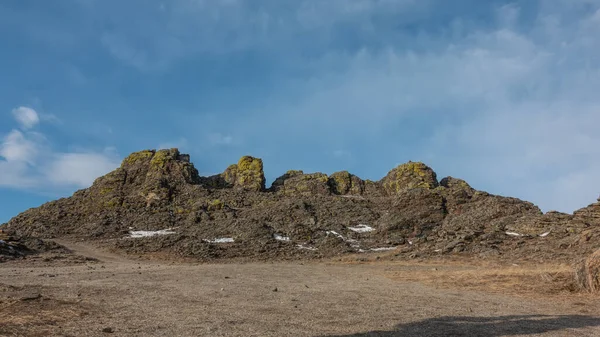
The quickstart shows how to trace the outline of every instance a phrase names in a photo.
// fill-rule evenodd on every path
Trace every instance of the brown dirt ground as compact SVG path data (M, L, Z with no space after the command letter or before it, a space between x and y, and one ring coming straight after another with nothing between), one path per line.
M600 302L597 296L572 292L571 270L569 266L548 263L534 265L464 260L388 261L383 254L363 255L359 258L345 257L341 260L313 262L203 264L136 260L80 243L61 242L75 252L88 258L71 259L43 256L33 260L14 261L0 264L0 335L7 336L356 336L600 336Z

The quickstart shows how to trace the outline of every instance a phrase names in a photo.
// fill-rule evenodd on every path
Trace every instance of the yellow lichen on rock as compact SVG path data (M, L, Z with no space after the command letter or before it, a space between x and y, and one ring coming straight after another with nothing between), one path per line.
M221 180L229 187L234 187L241 188L245 190L261 191L265 189L265 180L262 159L249 156L243 156L237 164L230 165L220 176ZM218 179L212 179L212 185L219 185Z
M329 178L329 183L331 187L333 193L340 195L349 194L359 195L363 193L365 185L363 180L351 174L347 171L340 171L332 174Z
M209 201L207 205L207 210L212 211L219 210L223 209L225 205L221 200L218 199L214 199L216 200Z
M418 188L433 189L439 186L435 172L428 166L421 162L409 162L404 164L403 164L390 171L386 177L381 180L384 188L388 194L397 194L406 189Z
M124 159L121 166L130 165L134 164L138 162L151 159L154 155L156 151L150 150L145 150L141 151L132 153Z
M167 163L171 160L175 160L179 157L179 153L178 149L173 148L175 149L165 149L156 151L156 152L152 158L151 163L151 167L157 167L163 169L164 169Z

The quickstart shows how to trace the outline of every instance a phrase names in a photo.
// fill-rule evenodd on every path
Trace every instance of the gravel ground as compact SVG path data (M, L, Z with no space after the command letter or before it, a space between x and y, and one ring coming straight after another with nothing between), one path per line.
M390 267L397 273L433 268L431 264L391 266L390 262L355 264L304 262L284 263L254 263L198 264L137 261L80 244L61 242L80 255L92 258L83 263L73 264L42 260L35 263L25 260L0 264L0 336L313 336L600 336L600 305L596 299L581 295L566 296L510 295L464 289L442 289L417 281L403 281L389 276ZM449 266L440 266L440 278Z

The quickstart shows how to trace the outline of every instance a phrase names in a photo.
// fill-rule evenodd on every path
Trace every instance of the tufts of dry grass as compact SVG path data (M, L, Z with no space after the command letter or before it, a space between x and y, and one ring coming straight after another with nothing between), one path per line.
M573 267L567 264L536 264L529 262L508 263L500 261L494 261L475 259L460 259L416 260L391 261L370 259L345 260L341 263L356 264L385 264L390 266L386 269L385 276L393 280L409 282L418 282L439 288L454 289L465 289L518 295L523 294L543 294L547 295L570 294L579 291L573 273Z

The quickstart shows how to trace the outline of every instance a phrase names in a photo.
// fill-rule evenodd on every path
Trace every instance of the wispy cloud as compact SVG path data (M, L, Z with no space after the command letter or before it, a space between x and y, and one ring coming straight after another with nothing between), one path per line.
M277 1L273 0L176 0L170 1L134 0L123 2L85 0L72 5L71 26L62 24L63 17L52 17L53 11L38 10L37 19L44 24L26 26L27 36L35 35L56 50L80 47L84 42L102 62L98 69L85 69L86 61L76 65L89 83L124 111L143 110L149 123L168 124L173 128L155 127L159 139L175 140L159 147L181 146L178 136L188 141L213 171L244 152L267 154L280 170L307 164L316 170L339 170L348 165L375 180L400 161L423 160L439 172L464 178L477 188L528 199L547 209L570 211L596 199L599 188L594 175L600 171L598 144L600 65L600 1L592 0L516 1L438 0L330 0ZM65 157L50 156L41 163L39 153L53 153L48 139L36 132L39 122L27 119L4 137L2 169L25 184L41 174L24 174ZM0 11L0 17L21 28L18 14L32 9L14 5L15 11ZM165 108L183 112L175 118L165 115ZM339 160L342 151L352 151L352 159ZM138 144L157 142L139 134ZM106 69L109 74L105 83L96 75ZM125 90L102 91L120 84ZM81 97L93 97L83 87ZM140 122L136 119L122 129ZM116 128L112 138L121 136Z
M378 149L377 153L409 155L415 160L425 159L435 168L443 168L445 172L467 178L477 187L497 193L516 196L536 202L545 210L556 209L570 212L595 200L600 187L595 181L593 172L600 172L600 134L596 129L600 122L600 99L596 92L600 85L600 4L594 4L593 10L584 10L573 3L556 1L553 6L541 4L534 18L523 18L519 5L497 6L494 24L453 36L422 35L418 38L429 46L426 50L391 44L383 48L363 48L354 52L331 51L311 62L308 79L285 82L286 91L296 96L281 96L268 115L261 110L240 123L235 132L245 135L256 128L246 126L253 120L260 120L264 127L275 130L284 125L294 125L294 128L283 128L280 137L307 140L304 133L309 129L311 138L352 148L374 139L380 143L368 143ZM405 122L419 125L417 130L406 129ZM413 139L404 137L402 133L415 135ZM592 4L581 0L580 6Z
M2 137L0 145L0 187L6 187L44 192L59 191L66 189L87 187L98 177L110 171L119 165L118 157L113 151L99 152L86 151L78 152L57 152L52 149L52 143L41 133L27 130L23 131L14 129ZM40 122L38 114L34 109L21 107L13 110L14 117L24 129L32 128Z
M41 121L36 111L30 108L21 106L12 110L13 116L23 129L28 129L32 128L37 125Z

